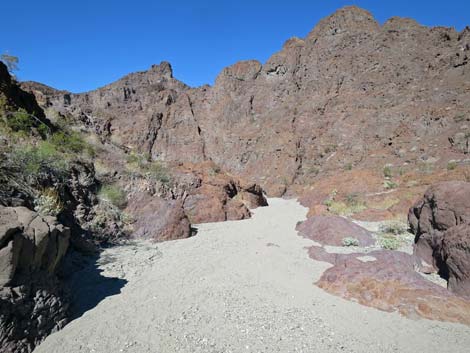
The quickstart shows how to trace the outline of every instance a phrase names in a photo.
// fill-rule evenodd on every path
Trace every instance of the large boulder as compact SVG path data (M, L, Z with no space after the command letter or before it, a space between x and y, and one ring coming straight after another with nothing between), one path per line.
M343 246L343 238L353 238L357 239L360 246L369 246L374 245L375 241L371 233L360 226L345 218L337 216L326 216L321 215L308 218L307 220L297 225L296 229L299 233L302 236L315 241L323 245L338 246Z
M67 303L64 299L61 287L54 274L68 247L70 235L69 229L58 223L54 217L44 217L24 207L6 207L0 206L0 344L2 352L30 352L38 342L54 330L63 326L67 320Z
M410 210L408 216L410 227L415 235L414 253L421 259L421 270L427 272L437 271L449 281L449 289L457 293L470 296L470 186L470 182L452 181L434 185L427 190L423 198L418 201Z
M460 225L450 228L445 234L442 244L441 255L449 276L448 279L448 286L451 291L463 295L470 296L470 226L467 224L460 224Z
M187 193L183 196L184 202L184 209L189 218L192 223L203 223L245 219L251 216L250 210L260 206L267 206L267 201L263 194L263 190L258 184L245 182L241 179L234 177L223 171L217 165L212 162L207 162L198 164L187 164L181 167L177 173L186 177L191 174L192 184L186 187Z
M128 203L126 211L132 215L135 220L133 224L134 231L133 236L139 238L144 238L158 241L162 241L186 238L191 235L191 225L184 211L181 200L165 200L161 198L152 196L147 194L142 193L134 196Z
M341 254L327 253L324 248L314 246L309 249L309 254L314 260L328 262L334 266L326 270L316 283L319 287L332 294L381 310L389 312L398 312L403 315L412 318L422 317L427 319L462 323L470 325L470 318L468 314L470 308L470 301L454 294L437 284L430 281L415 271L414 267L416 259L411 255L398 251L380 250L367 253Z

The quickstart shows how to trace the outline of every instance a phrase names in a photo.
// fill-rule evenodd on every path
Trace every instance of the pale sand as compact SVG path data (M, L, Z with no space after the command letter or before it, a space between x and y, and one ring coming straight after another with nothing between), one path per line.
M108 297L57 333L51 335L34 351L38 353L109 352L399 352L419 353L424 352L470 352L470 327L421 319L411 320L394 313L388 313L359 305L328 294L313 284L329 265L309 259L305 247L314 243L296 235L295 224L304 218L307 210L293 200L269 199L270 206L257 209L253 218L249 220L198 225L198 236L184 240L155 244L144 242L112 248L105 251L101 258L114 261L101 266L104 276L125 278L128 282L120 294Z

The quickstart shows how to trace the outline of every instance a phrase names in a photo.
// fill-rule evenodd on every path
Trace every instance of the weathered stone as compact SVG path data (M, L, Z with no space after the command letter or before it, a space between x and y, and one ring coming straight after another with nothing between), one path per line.
M396 311L405 316L413 318L420 317L429 319L470 324L470 301L455 295L444 288L426 279L414 270L416 260L413 256L397 251L375 251L368 253L368 261L360 260L365 254L327 254L323 248L316 247L308 252L314 260L330 262L333 266L324 272L324 273L316 284L328 292L359 303L364 305L391 312Z
M421 268L423 272L439 271L442 276L448 279L449 289L462 295L470 296L470 246L470 183L453 181L438 184L429 188L422 199L417 202L410 210L408 217L410 227L415 235L415 243L414 252L421 260Z
M370 232L356 224L345 218L337 216L314 216L309 218L305 221L297 225L296 229L301 236L311 239L323 245L342 246L344 238L353 238L357 239L360 246L369 246L374 245L375 241Z
M30 352L39 341L57 327L57 323L66 321L67 313L67 303L62 299L61 288L54 275L57 266L64 257L68 247L70 235L70 230L57 223L55 217L43 217L34 212L23 207L6 207L0 206L0 237L2 241L0 249L0 343L2 352Z
M55 90L36 83L23 83L22 86L47 100L49 106L71 116L97 133L102 139L135 151L151 154L153 159L178 163L213 161L225 171L259 184L269 195L280 196L302 186L308 186L320 178L332 177L347 168L377 172L375 178L356 178L356 188L372 183L370 191L374 193L383 191L382 169L386 163L398 166L408 163L417 166L422 156L432 156L438 160L436 169L445 168L448 159L459 159L465 151L460 148L448 151L449 139L461 133L459 119L470 114L469 93L465 88L470 76L470 67L463 58L469 54L468 36L447 28L428 28L408 19L392 18L381 27L370 13L356 7L346 7L321 21L305 39L292 38L263 65L255 61L241 61L222 70L213 86L190 88L172 77L170 65L164 62L144 72L134 73L95 91L78 94ZM128 116L133 117L131 126ZM338 184L332 188L343 188Z
M126 211L134 217L135 221L133 224L134 231L133 236L139 238L145 238L160 241L188 238L191 234L191 229L189 221L184 211L182 202L179 200L166 200L146 194L140 194L134 196L129 202Z
M461 295L470 297L470 224L461 224L451 228L445 232L442 244L442 259L448 271L448 288L454 292Z

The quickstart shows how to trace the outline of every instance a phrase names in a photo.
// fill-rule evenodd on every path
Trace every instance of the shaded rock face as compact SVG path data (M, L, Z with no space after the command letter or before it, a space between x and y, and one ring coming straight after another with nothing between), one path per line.
M356 301L363 305L370 306L385 311L392 312L396 311L405 316L413 318L423 317L429 319L470 324L470 318L468 314L470 307L470 301L455 295L444 288L426 279L414 270L416 258L403 252L393 251L374 251L366 254L329 254L321 247L313 247L309 249L310 256L315 260L328 262L334 265L324 272L316 284L331 294L337 295L347 299Z
M61 286L55 276L55 272L69 246L70 230L59 224L54 217L43 217L23 207L0 207L0 344L3 352L30 352L38 342L53 331L65 325L67 318L67 312L68 304L63 295Z
M410 210L408 217L410 227L415 235L415 245L414 252L421 260L421 270L426 272L439 271L442 276L448 279L448 286L451 291L463 295L470 296L470 183L454 181L437 184L429 188L422 199L417 202Z
M213 87L190 88L173 78L170 65L164 62L147 71L129 75L116 82L94 91L78 94L58 91L33 83L23 83L23 87L35 93L48 106L73 116L98 133L102 138L127 147L151 154L154 159L182 162L197 162L211 160L229 172L258 183L272 196L282 195L290 185L305 185L314 181L318 170L324 175L350 164L362 168L383 168L385 162L400 165L408 160L417 164L424 158L431 156L445 161L462 158L467 151L466 135L457 135L470 114L470 93L465 88L470 76L468 61L470 42L468 31L458 32L449 28L428 28L408 19L393 18L380 26L368 12L354 7L346 7L320 22L305 39L292 38L263 65L256 61L243 61L226 68L219 74Z
M0 61L0 98L5 99L5 104L10 107L25 109L28 113L33 114L37 119L37 123L43 123L51 128L52 126L46 118L42 108L38 104L33 94L21 89L12 79L5 64Z
M183 205L181 200L172 200L168 201L157 197L153 197L147 194L140 194L134 196L129 202L126 211L134 217L135 221L133 225L134 231L133 236L137 238L142 238L151 239L157 241L162 241L186 238L191 235L191 228L190 223L184 211Z
M343 239L348 238L354 238L358 240L358 246L369 246L374 245L375 241L371 233L365 229L345 218L337 216L324 216L323 215L310 217L305 221L298 224L296 228L300 235L324 245L339 246L343 246Z
M192 175L191 185L185 187L187 192L183 196L183 206L186 213L192 223L204 223L231 220L240 220L248 218L252 215L249 210L259 207L268 205L266 199L260 186L254 183L247 183L240 179L231 176L217 169L218 168L215 164L208 162L200 164L189 164L179 169L179 173L185 176Z

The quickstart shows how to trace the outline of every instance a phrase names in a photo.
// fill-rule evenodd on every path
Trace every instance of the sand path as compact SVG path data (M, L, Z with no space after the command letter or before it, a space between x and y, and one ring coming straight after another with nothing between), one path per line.
M462 325L423 320L409 320L395 313L386 313L332 296L313 285L328 265L308 258L305 247L313 243L296 235L295 224L304 218L307 210L293 200L270 199L270 207L256 209L253 219L241 221L198 225L198 236L184 240L155 244L143 242L108 249L100 256L102 275L121 278L127 281L120 294L109 296L58 332L51 335L34 351L49 353L95 352L100 353L135 352L325 352L441 352L465 353L470 349L470 328ZM93 291L93 283L89 283L89 291Z

